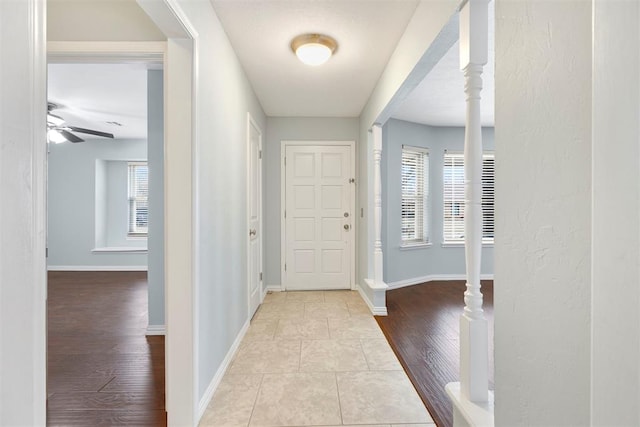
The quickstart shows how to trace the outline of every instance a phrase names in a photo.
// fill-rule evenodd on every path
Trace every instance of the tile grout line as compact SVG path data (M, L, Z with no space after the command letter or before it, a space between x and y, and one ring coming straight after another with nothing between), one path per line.
M337 379L338 372L334 372L334 376L336 385L336 390L338 403L340 414L340 424L344 426L344 421L342 407L338 382L338 377Z
M361 338L358 339L358 340L360 344L360 347L362 351L364 358L368 368L368 371L372 371L371 366L367 357L367 355L364 349L363 342L362 344L363 339Z
M251 424L251 421L253 417L255 409L258 399L264 380L265 374L262 374L261 377L260 383L254 401L249 419L247 423L247 427Z

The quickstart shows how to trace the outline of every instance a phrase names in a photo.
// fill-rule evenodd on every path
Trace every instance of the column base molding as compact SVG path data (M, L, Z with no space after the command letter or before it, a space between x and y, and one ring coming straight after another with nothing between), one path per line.
M445 389L453 404L454 416L453 427L494 427L494 393L491 391L488 392L488 402L473 402L464 397L461 391L461 386L459 382L454 382L446 385Z
M387 314L386 299L386 291L389 287L383 282L376 282L372 279L364 279L363 285L358 285L358 291L363 299L369 307L373 315L379 315L386 316Z
M166 329L165 325L148 325L145 335L147 336L166 335Z

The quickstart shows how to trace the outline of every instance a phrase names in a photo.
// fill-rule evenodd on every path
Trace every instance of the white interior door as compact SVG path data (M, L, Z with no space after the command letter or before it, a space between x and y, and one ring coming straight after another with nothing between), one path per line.
M248 240L248 256L249 304L249 316L251 319L261 302L262 294L262 280L261 243L262 239L261 214L262 209L261 202L262 197L261 186L261 133L254 121L249 116L248 125Z
M353 213L352 148L348 145L307 145L287 145L285 152L285 270L283 274L284 289L299 290L324 289L351 289L352 267L352 251L354 247Z

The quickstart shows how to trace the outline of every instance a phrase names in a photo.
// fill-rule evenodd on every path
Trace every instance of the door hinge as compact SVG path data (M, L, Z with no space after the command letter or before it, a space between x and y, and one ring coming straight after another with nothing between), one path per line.
M286 155L284 158L284 164L286 167Z
M259 280L262 281L263 279L263 274L261 271L259 274Z
M284 212L284 218L286 218L286 209Z
M259 150L259 157L258 155L259 159L262 159L262 150Z
M45 250L45 257L48 258L48 247L46 247Z
M287 265L285 262L284 266L284 270L286 273L287 269Z

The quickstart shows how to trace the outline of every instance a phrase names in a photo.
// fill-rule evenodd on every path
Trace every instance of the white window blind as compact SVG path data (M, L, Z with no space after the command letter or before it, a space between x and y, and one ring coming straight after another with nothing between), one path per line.
M427 212L428 200L428 150L416 147L403 146L402 153L401 180L402 189L401 212L401 241L403 245L419 244L428 242Z
M444 156L443 176L444 186L444 208L443 237L444 243L464 243L464 206L465 202L464 187L465 183L464 170L464 154L447 152ZM494 243L494 197L495 165L494 154L486 152L483 156L482 185L483 235L483 243Z
M147 234L148 230L148 167L146 162L129 162L128 166L129 176L129 189L128 193L129 209L128 215L129 235L136 235Z

